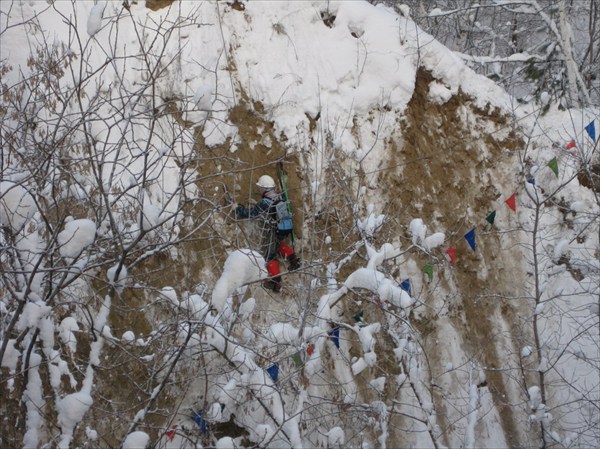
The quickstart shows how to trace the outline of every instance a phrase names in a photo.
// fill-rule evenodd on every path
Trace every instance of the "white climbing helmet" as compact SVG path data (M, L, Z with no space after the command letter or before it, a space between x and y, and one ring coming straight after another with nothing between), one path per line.
M275 188L275 183L272 177L268 175L263 175L257 180L259 181L255 184L259 187L265 189L271 189Z

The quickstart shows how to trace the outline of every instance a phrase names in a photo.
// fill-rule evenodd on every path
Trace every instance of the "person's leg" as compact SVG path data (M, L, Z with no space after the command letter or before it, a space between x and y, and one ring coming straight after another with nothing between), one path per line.
M263 282L263 286L276 292L280 291L281 287L281 279L279 263L278 259L273 259L268 261L266 265L267 270L269 275L269 279L268 279Z
M265 258L266 266L269 277L263 282L263 286L276 292L279 292L281 288L281 279L279 262L277 259L277 249L278 241L274 232L269 232L263 237L265 237L263 245L263 254Z
M285 243L285 238L291 233L285 233L277 232L277 240L278 244L277 247L277 251L283 258L289 262L288 270L293 271L297 270L301 267L300 258L295 254L295 250Z

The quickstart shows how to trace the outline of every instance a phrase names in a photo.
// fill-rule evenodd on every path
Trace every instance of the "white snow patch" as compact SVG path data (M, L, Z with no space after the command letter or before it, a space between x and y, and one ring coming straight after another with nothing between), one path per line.
M528 389L529 398L530 398L529 404L531 409L531 410L536 411L542 405L541 400L541 389L537 386L533 386Z
M148 433L141 431L134 431L128 435L123 443L122 448L125 449L142 449L146 447L150 439Z
M533 352L533 348L530 346L526 346L522 348L521 353L521 357L525 358L530 356L532 353Z
M238 288L249 283L255 282L266 277L265 260L258 252L247 249L242 249L231 252L225 262L223 273L217 282L212 293L212 304L217 310L222 311L228 297Z
M166 299L173 305L178 308L180 304L179 302L177 293L173 287L165 287L160 290L161 297L162 296Z
M161 221L161 208L153 204L148 201L144 204L143 211L141 218L141 224L140 229L146 231L151 230L155 228L160 225Z
M58 422L60 424L62 433L61 440L59 444L59 448L68 448L75 428L83 418L91 406L93 402L92 398L89 394L81 392L77 392L68 395L57 402Z
M201 84L197 89L193 99L193 103L196 108L200 110L210 111L212 108L212 101L214 93L214 86L207 84Z
M365 362L367 365L367 366L371 367L375 366L377 358L376 352L372 351L371 352L365 353L363 357Z
M98 439L98 435L97 431L87 426L85 430L86 435L88 439L92 441L96 441Z
M275 342L279 344L291 344L293 345L298 343L299 330L295 327L288 323L274 323L269 329L267 336Z
M130 344L134 342L136 338L134 332L133 332L129 330L129 331L124 332L121 338L121 340L123 343Z
M33 215L37 210L34 199L24 187L9 181L2 181L0 184L0 226L5 226L11 228L14 233L18 232Z
M39 321L48 315L51 311L51 307L39 301L30 301L25 305L22 313L16 325L17 330L25 330L26 328L33 327L37 326Z
M367 207L367 216L364 220L358 219L357 224L358 229L363 232L365 236L369 237L373 236L377 229L382 226L385 220L385 215L381 214L379 215L374 213L375 204L369 204Z
M74 332L78 331L80 330L76 319L72 317L65 317L61 322L59 326L59 336L63 343L69 348L72 353L76 353L76 349L77 341Z
M363 370L367 368L368 366L364 358L362 357L361 357L351 365L351 369L353 374L356 375L360 374Z
M542 314L543 310L544 310L545 304L544 303L541 303L537 304L534 311L534 315L538 315Z
M42 360L41 356L33 351L30 357L30 369L28 373L28 381L23 400L27 411L26 420L26 426L27 430L23 438L23 447L38 447L39 438L42 419L40 412L43 408L44 404L44 400L42 396L42 381L39 372L39 366Z
M126 266L118 263L113 266L107 270L107 277L110 282L119 285L123 285L124 281L128 274ZM118 271L120 266L120 270L117 275L117 269Z
M443 104L447 102L452 96L452 91L444 85L436 81L432 81L429 86L429 97L433 103L438 104Z
M92 7L89 14L87 24L87 32L89 36L94 36L102 27L102 22L104 10L106 6L105 2L100 2Z
M412 235L412 245L420 245L425 239L426 234L427 230L427 226L424 224L422 219L416 218L411 221L409 227L410 231Z
M332 427L327 433L328 443L328 447L340 447L345 444L345 435L344 430L340 427Z
M256 305L256 301L254 297L250 297L240 305L238 312L239 315L242 320L245 320L249 318L252 314L254 310Z
M57 241L59 245L59 251L62 256L68 258L75 258L80 255L83 250L94 242L96 231L96 226L94 222L88 219L80 219L76 220L72 220L66 223L63 230L58 234Z
M427 237L423 240L423 247L427 250L429 251L435 248L440 246L444 243L445 239L445 234L441 232L439 232L431 235Z
M382 376L374 379L370 381L369 382L370 387L377 391L378 393L383 394L386 380L386 376Z
M569 245L569 239L563 239L556 243L556 244L554 248L553 260L556 262L564 255L567 253Z
M230 437L222 437L217 441L215 445L215 449L234 449L238 447L235 443L234 439Z
M360 328L358 333L361 344L362 351L365 353L373 351L375 346L376 340L373 334L379 332L381 328L380 323L374 323Z
M8 380L7 384L9 391L12 391L14 387L14 379L12 375L16 372L16 369L18 364L18 360L20 356L20 351L14 347L15 339L9 339L4 354L1 360L0 367L8 369L11 375ZM0 345L2 344L2 340L0 340Z
M189 311L193 318L199 320L203 319L210 310L210 307L208 303L204 301L200 295L190 295L187 299L182 302L183 306Z

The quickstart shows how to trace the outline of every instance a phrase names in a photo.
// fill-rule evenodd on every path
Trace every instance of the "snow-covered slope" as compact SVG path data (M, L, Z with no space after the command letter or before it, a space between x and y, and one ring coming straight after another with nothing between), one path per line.
M2 2L3 99L1 125L7 144L2 147L1 211L3 266L1 314L3 415L20 417L5 438L16 446L69 445L184 447L512 447L538 446L591 447L600 442L597 411L600 353L597 339L600 295L598 145L588 124L598 123L598 109L562 111L518 104L493 82L472 72L451 52L417 27L404 7L404 15L360 1L147 2L81 2ZM284 167L296 225L296 249L303 259L302 271L284 275L284 291L276 296L261 288L262 263L257 222L234 222L225 196L246 203L260 174L279 175L278 160Z

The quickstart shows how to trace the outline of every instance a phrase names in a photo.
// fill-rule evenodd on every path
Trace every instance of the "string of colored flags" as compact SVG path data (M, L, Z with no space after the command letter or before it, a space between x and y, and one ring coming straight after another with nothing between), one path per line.
M476 228L473 228L464 234L464 238L472 251L477 252ZM457 257L456 246L451 246L444 251L452 265L456 264ZM596 140L596 135L595 122L592 121L583 128L594 143ZM558 179L559 176L559 166L557 157L554 157L546 164ZM422 267L422 271L432 282L434 271L434 267L431 263L427 263ZM516 212L516 193L513 193L509 198L505 200L505 204L514 212ZM409 294L411 294L410 279L404 279L399 286ZM494 210L486 216L485 220L492 226L496 218L496 211ZM571 150L577 146L574 140L571 140L565 147L566 150ZM526 181L535 186L535 179L531 178Z

